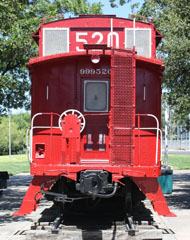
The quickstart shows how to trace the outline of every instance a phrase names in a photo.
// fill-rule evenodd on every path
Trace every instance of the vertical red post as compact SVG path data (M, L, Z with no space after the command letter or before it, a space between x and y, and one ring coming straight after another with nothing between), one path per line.
M70 114L66 116L65 117L62 123L62 163L67 164L65 163L71 164L75 164L79 163L80 157L80 131L81 123L77 116L73 115L74 114Z
M139 166L140 158L140 116L141 115L137 114L138 128L138 164Z

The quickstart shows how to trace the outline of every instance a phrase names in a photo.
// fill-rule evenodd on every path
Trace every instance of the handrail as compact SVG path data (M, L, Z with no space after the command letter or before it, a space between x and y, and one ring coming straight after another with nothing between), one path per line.
M37 113L33 116L31 121L30 136L30 143L29 158L30 163L32 163L33 159L32 161L32 157L33 141L33 129L42 128L52 129L54 128L58 128L60 127L56 127L52 126L53 120L53 115L60 117L60 115L56 113L44 113L40 112L42 113ZM35 126L34 128L34 121L36 118L37 117L42 115L50 115L51 119L50 118L51 124L50 126Z
M33 130L36 129L59 129L59 127L58 126L54 126L52 125L53 121L53 117L54 115L58 117L60 117L60 115L56 113L36 113L32 118L31 122L30 137L30 146L27 144L29 151L29 158L30 164L32 161L33 137ZM158 140L160 134L161 141L160 154L160 158L162 161L162 156L161 152L162 146L162 132L160 128L159 127L159 123L158 119L155 115L151 114L136 114L135 116L139 118L138 123L139 124L137 128L134 129L139 130L156 130L156 149L155 160L156 166L158 163ZM50 115L51 117L51 125L49 126L34 126L34 121L36 118L37 117L42 115ZM156 122L156 127L140 127L140 117L152 117ZM114 129L121 129L119 130L126 129L130 130L133 128L117 128L117 127ZM89 116L92 114L85 114L85 116ZM100 114L103 115L108 115L107 113L105 114Z
M58 15L50 17L43 18L42 21L43 24L46 23L46 20L54 19L55 18L62 17L62 19L64 19L64 15L60 14L58 14Z
M141 18L147 20L152 24L153 23L153 19L148 17L143 16L134 14L131 14L129 18L132 19L132 17L137 18Z
M138 121L138 125L139 124L141 123L139 122L140 120L139 117L143 116L146 117L146 116L154 118L156 122L156 130L155 128L156 132L156 152L155 161L157 166L158 162L158 141L159 127L159 123L158 119L155 115L151 114L136 114L136 115L138 118L139 119Z
M160 154L160 159L162 162L162 153L161 155L162 151L161 153L162 149L162 130L160 129L148 127L146 128L135 128L135 130L139 130L137 129L144 130L157 130L160 134L161 141ZM157 165L158 159L158 134L156 137L156 152L155 161ZM113 129L120 130L132 130L132 128L115 128Z
M26 132L26 152L28 160L30 163L30 159L29 155L30 151L29 138L30 136L29 135L30 129L27 129Z

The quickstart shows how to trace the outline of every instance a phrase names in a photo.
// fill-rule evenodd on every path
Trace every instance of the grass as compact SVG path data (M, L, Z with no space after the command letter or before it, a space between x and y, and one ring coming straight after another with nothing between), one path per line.
M26 173L30 171L30 168L28 160L26 155L12 155L10 161L9 156L0 156L0 171L8 171L9 175L14 175L20 173Z
M190 170L190 155L169 155L168 160L169 167L170 166L174 167L173 168L173 169L178 170Z
M26 155L13 155L10 161L9 156L0 156L0 171L8 171L9 175L14 175L20 173L26 173L30 171L30 168L28 160ZM190 155L169 155L169 166L171 166L176 170L184 170L189 169L190 171Z

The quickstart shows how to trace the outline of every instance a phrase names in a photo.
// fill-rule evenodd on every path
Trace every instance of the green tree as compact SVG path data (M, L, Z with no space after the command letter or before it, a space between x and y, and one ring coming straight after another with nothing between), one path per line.
M110 4L110 6L114 8L114 7L118 7L118 5L123 6L128 3L132 3L130 5L132 11L132 13L134 9L139 7L141 1L142 3L142 0L139 1L139 2L136 0L135 1L131 0L109 0Z
M20 114L12 115L11 120L12 118L12 122L15 122L17 125L18 130L22 130L23 129L26 133L26 130L30 128L31 115L28 113L24 113Z
M54 16L60 14L71 13L72 15L83 14L93 14L102 13L101 10L102 4L100 3L89 4L86 0L11 0L2 0L0 3L0 116L9 108L28 107L30 102L29 95L30 84L28 78L28 72L25 66L31 56L32 57L37 56L37 46L34 42L31 36L33 32L34 32L38 29L42 19L43 18Z
M130 0L117 0L119 1L115 0L109 0L111 7L114 7L112 8L117 7L118 7L118 4L122 6L126 3L128 3L132 1Z
M163 83L163 88L167 90L164 94L164 98L170 106L174 109L176 117L181 119L185 119L190 112L190 7L189 0L144 0L142 5L140 9L136 8L137 15L153 18L153 21L156 27L164 36L161 44L158 49L158 57L164 58L164 63L166 67L164 74ZM122 5L129 2L133 3L137 1L123 0L110 0L110 4L114 7L118 4ZM138 2L137 4L132 4L132 10L135 11L135 7L139 6ZM143 1L139 1L139 3Z
M166 67L163 80L163 87L167 90L165 94L165 98L169 105L174 109L176 114L178 114L178 117L182 118L190 112L190 6L188 0L145 0L138 14L153 18L153 20L157 28L164 36L163 40L158 50L158 55L164 59L164 63Z
M26 130L29 129L30 125L30 114L28 113L23 113L25 114L20 114L11 116L11 145L12 153L16 153L21 152L24 150L25 150L26 136ZM7 154L8 154L9 150L9 120L7 116L3 116L2 118L1 116L0 127L0 133L1 131L0 138L0 155Z

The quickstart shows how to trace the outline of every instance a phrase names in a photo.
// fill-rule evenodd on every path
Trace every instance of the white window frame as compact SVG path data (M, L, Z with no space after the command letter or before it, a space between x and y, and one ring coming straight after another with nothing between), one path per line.
M57 28L43 28L43 56L51 56L49 55L44 55L45 53L45 31L50 30L59 30L57 31L62 30L66 30L67 34L67 45L66 43L67 51L65 52L69 52L69 28L59 28L55 27ZM53 53L52 55L54 55Z
M149 48L149 57L147 58L151 58L152 56L152 40L151 36L152 36L151 32L151 28L134 28L136 29L132 28L125 28L125 41L124 45L125 43L125 48L127 48L127 30L135 31L138 30L138 31L141 30L148 30L149 32L149 39L150 43ZM144 57L146 56L141 56L143 57ZM135 39L136 41L136 36ZM138 51L137 54L138 55ZM136 43L135 44L136 46ZM140 56L142 55L139 55Z
M83 87L84 85L84 99L83 106L84 112L108 112L109 108L108 103L109 105L109 81L107 80L84 80ZM87 110L85 107L86 103L85 105L86 101L85 96L87 95L85 94L86 88L86 83L90 83L88 82L93 83L106 83L107 89L107 93L106 106L106 110L101 110L103 111L99 110Z

